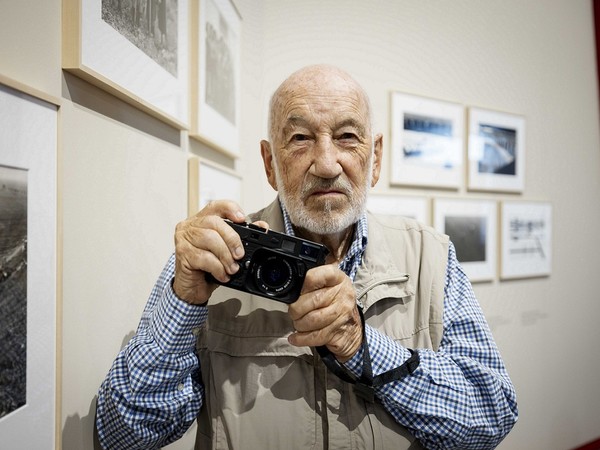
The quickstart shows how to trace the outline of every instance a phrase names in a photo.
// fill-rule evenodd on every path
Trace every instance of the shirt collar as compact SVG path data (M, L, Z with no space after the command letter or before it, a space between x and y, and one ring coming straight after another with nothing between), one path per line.
M368 239L368 225L366 213L363 213L355 225L353 239L344 258L340 263L339 267L353 280L360 265L364 251L365 251ZM295 236L292 223L285 207L280 200L280 204L284 222L285 233L292 236Z

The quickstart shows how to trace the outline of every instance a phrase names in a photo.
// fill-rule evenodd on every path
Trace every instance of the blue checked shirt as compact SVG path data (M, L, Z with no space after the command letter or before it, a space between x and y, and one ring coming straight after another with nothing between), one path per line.
M419 349L421 364L412 375L376 389L376 395L396 421L406 427L429 449L468 449L481 450L495 448L518 420L515 392L468 279L458 263L452 243L449 250L444 299L444 334L438 351ZM172 289L175 261L172 255L151 293L136 334L117 357L99 392L97 411L97 426L101 443L105 449L156 449L180 438L196 418L204 399L204 387L201 382L199 365L195 350L195 331L207 318L207 308L188 304L178 299ZM366 336L372 360L373 375L377 375L402 364L410 355L408 350L367 325ZM364 215L357 224L353 241L340 267L353 280L367 243L367 220ZM361 371L362 356L361 351L345 365L357 374ZM284 210L284 219L287 234L294 234L289 218Z

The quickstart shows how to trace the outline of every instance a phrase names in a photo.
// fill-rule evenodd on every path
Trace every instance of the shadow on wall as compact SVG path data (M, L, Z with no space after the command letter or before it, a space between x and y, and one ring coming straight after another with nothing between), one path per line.
M93 397L87 416L81 417L77 414L68 417L65 423L62 433L62 450L102 450L95 429L95 416L97 395Z
M122 123L177 146L181 146L181 134L179 130L174 128L160 120L113 96L104 94L102 90L67 72L63 72L62 96L74 103L96 112L101 115Z
M99 442L95 426L95 421L97 398L95 394L91 401L87 416L80 417L78 413L67 417L65 424L62 431L62 450L103 450ZM128 343L135 333L132 331L125 335L122 341L121 350ZM103 379L105 374L101 374Z

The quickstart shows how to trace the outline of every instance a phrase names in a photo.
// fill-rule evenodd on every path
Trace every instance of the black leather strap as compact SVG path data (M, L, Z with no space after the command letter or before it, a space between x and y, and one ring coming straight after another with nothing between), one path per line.
M411 355L402 365L381 374L374 378L373 383L373 387L378 387L393 381L397 381L411 374L416 370L420 363L419 353L413 349L408 349Z
M354 384L358 381L358 378L351 372L342 364L335 357L326 346L317 346L316 349L320 356L322 360L329 370L342 380L349 383Z
M411 355L403 364L373 378L371 360L365 334L365 322L362 308L358 307L359 313L361 318L363 338L362 341L363 363L361 376L358 378L336 359L326 346L318 346L316 349L324 363L330 371L344 381L355 385L355 392L369 402L374 402L374 388L378 387L393 381L397 381L413 373L419 365L420 361L418 352L412 349L408 349Z

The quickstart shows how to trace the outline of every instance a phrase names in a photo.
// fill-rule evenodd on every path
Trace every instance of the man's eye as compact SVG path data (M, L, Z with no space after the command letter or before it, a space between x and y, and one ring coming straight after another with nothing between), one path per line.
M295 141L304 141L308 139L308 138L306 135L302 134L295 134L292 136L292 140Z
M358 136L356 134L349 132L345 132L347 133L343 133L338 136L338 140L349 141L354 141L358 140Z

